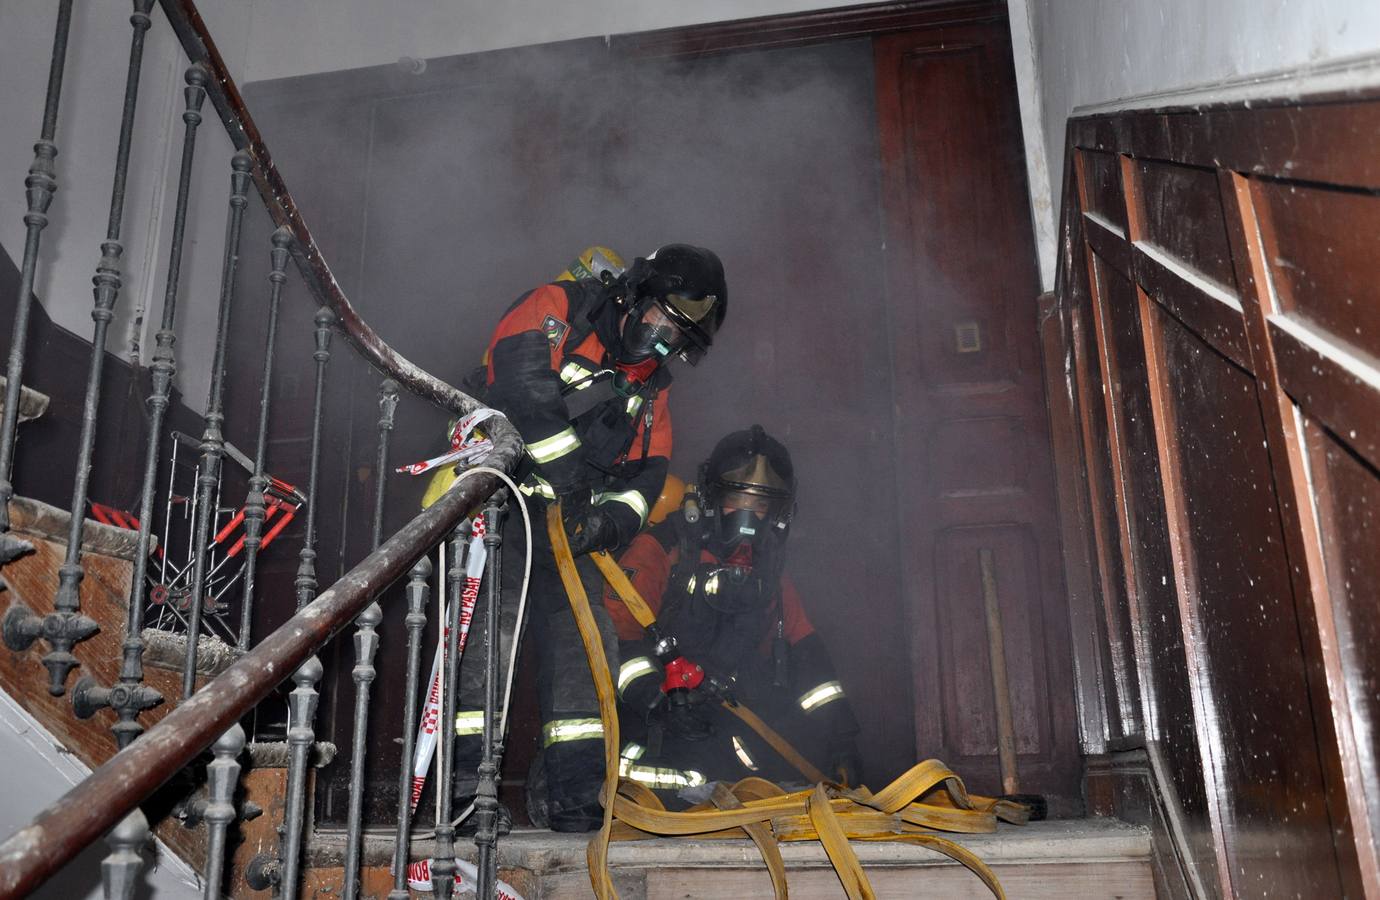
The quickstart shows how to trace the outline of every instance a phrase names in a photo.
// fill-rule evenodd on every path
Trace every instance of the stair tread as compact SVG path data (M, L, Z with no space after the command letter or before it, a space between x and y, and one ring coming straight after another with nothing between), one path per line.
M944 835L973 851L991 865L1096 862L1149 861L1151 854L1150 830L1113 819L1097 818L1036 822L1022 827L1003 825L994 834ZM760 865L760 855L750 840L662 838L611 844L610 865L615 868ZM588 835L519 828L498 842L501 865L541 873L585 867ZM861 863L871 866L942 866L958 864L923 846L902 842L853 842L853 847ZM782 856L789 868L826 867L830 865L823 847L816 840L781 843ZM461 857L473 856L474 847L465 844L459 848Z

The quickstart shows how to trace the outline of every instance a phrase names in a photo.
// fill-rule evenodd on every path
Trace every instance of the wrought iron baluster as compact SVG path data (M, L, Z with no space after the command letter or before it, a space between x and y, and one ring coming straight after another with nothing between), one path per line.
M285 812L282 863L282 878L279 885L282 897L291 900L297 896L301 852L305 822L306 781L311 752L314 742L314 717L320 700L316 687L323 673L322 663L313 655L293 676L296 687L292 693L290 703L291 720L288 735L290 749L287 803Z
M251 860L245 871L246 883L254 890L274 889L274 897L293 900L297 897L305 816L307 771L315 738L313 724L319 700L316 687L323 673L323 666L314 654L305 661L292 676L296 686L289 698L289 721L288 736L289 752L287 789L283 822L279 829L279 845L277 858L262 853Z
M438 898L449 900L454 890L455 854L455 828L452 823L452 786L454 767L455 721L459 683L457 659L460 628L460 613L466 552L470 530L469 518L464 518L452 533L449 559L446 575L447 610L443 660L445 684L439 727L441 754L438 769L436 802L438 823L435 829L435 847L431 873L433 888Z
M264 492L269 483L265 474L267 438L276 337L282 288L287 279L286 270L292 238L291 230L281 226L272 236L269 310L261 387L260 409L255 458L255 471L250 480L244 513L245 536L242 602L238 642L239 650L247 650L250 645L257 559L262 537L266 506Z
M311 450L307 496L308 502L306 530L302 548L299 554L299 566L295 580L296 600L299 610L313 599L317 586L315 559L317 496L326 368L331 356L330 350L332 327L336 319L335 314L327 307L321 306L315 316L315 350L312 357L316 361Z
M224 448L223 414L224 371L241 229L253 162L249 154L241 149L232 158L231 190L222 268L217 328L211 373L211 381L201 445L202 456L197 481L200 504L192 548L194 563L187 637L187 647L183 673L183 697L190 697L194 691L198 645L204 609L207 575L207 546L217 504L214 499L218 492Z
M359 888L359 872L363 825L363 801L370 691L376 672L373 662L378 646L377 625L382 621L382 609L375 600L356 619L358 630L355 637L356 664L351 672L356 691L352 741L352 755L347 820L347 841L345 850L343 896L347 900L356 900ZM398 396L398 384L387 377L381 384L379 397L380 417L378 424L379 436L376 464L376 485L372 548L376 550L382 540L383 515L386 493L389 436L393 428Z
M404 621L408 632L408 664L404 697L403 743L400 767L397 827L393 860L394 885L387 900L408 900L409 894L406 871L409 859L410 837L414 783L413 766L416 740L423 633L427 620L426 611L432 566L425 553L412 568L406 590L409 609Z
M498 796L498 774L502 754L501 737L494 723L498 703L500 626L502 518L505 507L501 505L506 489L499 489L484 509L485 531L483 540L488 552L486 561L487 601L485 636L485 687L481 761L479 766L474 813L477 817L475 841L478 852L478 897L493 897L497 879Z
M207 857L203 899L208 900L219 900L224 877L228 826L237 818L233 798L241 768L238 757L244 748L246 740L245 732L239 724L234 724L212 746L214 759L208 766L208 788L209 800L204 813L208 831Z
M206 94L207 71L201 65L193 65L186 70L184 134L173 229L161 321L152 358L152 392L147 402L150 409L140 507L138 533L119 683L107 690L89 676L79 679L73 690L72 701L77 718L85 719L107 705L117 713L117 722L111 727L121 750L144 731L136 718L144 710L164 702L160 692L143 683L142 669L144 604L154 498L163 426L176 366L174 350L176 307L180 285L180 269L197 129L202 119L201 110Z
M150 830L146 817L137 806L108 834L106 839L111 851L102 862L102 877L105 900L132 900L139 882L139 874L143 864L141 852L148 839Z
M57 697L65 693L65 682L69 672L79 664L71 649L99 629L94 620L80 614L79 586L85 574L81 561L81 544L100 401L106 338L121 285L120 257L124 251L120 239L126 185L145 36L151 24L149 14L154 0L134 0L130 21L133 28L106 239L101 245L102 255L93 278L95 302L91 316L95 322L83 411L65 560L59 568L59 584L52 612L41 619L21 604L12 605L4 621L4 640L14 650L26 649L40 634L50 646L42 661L49 673L49 693Z
M11 475L31 304L42 232L48 223L47 212L57 188L55 159L58 153L55 139L59 105L72 13L72 0L60 0L39 140L34 146L35 155L25 180L27 211L24 217L26 235L10 350L7 366L3 418L0 424L0 564L34 549L31 545L8 534L10 526L8 504L14 493Z

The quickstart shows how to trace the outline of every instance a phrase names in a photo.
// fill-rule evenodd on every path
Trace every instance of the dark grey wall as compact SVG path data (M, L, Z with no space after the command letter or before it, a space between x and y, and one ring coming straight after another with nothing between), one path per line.
M802 489L789 566L858 706L876 782L914 763L913 725L909 704L905 628L867 613L876 597L895 597L899 575L894 535L896 471L891 444L891 378L882 306L881 235L871 42L863 40L796 49L748 52L687 61L616 60L596 40L432 62L420 79L381 69L256 84L246 91L262 130L348 295L388 341L429 370L456 383L477 363L500 314L518 294L555 276L584 245L604 242L631 258L672 240L703 244L719 251L727 271L731 309L720 338L700 368L679 368L670 401L676 431L672 470L687 478L722 434L758 421L785 440L796 458ZM431 456L441 444L439 415L405 403L396 437L398 458ZM353 471L372 463L372 383L361 380L350 403L359 429L343 467ZM401 616L390 616L383 626L382 691L401 689ZM396 522L408 515L420 486L397 488ZM381 793L394 750L382 743L376 756ZM343 709L334 726L343 740L348 726Z

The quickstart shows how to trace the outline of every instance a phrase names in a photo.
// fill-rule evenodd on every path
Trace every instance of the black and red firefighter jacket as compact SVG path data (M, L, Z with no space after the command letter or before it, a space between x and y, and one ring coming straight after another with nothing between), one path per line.
M618 310L604 299L602 286L589 280L546 284L520 297L499 322L486 354L488 403L504 413L526 442L528 462L522 473L523 492L548 499L563 498L588 486L592 502L611 517L624 544L642 528L663 486L672 447L672 431L667 399L670 375L661 368L633 388L616 391L607 343L616 338Z
M661 632L676 637L679 652L733 692L826 771L844 762L859 770L855 740L860 728L825 645L807 615L796 587L784 573L764 582L731 583L718 558L700 546L698 565L683 564L682 557L695 554L696 542L684 540L684 516L672 514L666 521L635 538L619 563L657 618ZM758 772L766 762L782 772L780 759L739 721L725 714L716 715L718 733L711 739L676 748L674 733L657 733L656 716L668 706L661 699L664 671L644 630L610 588L603 597L620 639L619 698L632 738L621 750L626 775L658 788L693 785L699 777L731 781ZM635 738L638 718L651 723L652 751ZM759 591L758 598L726 598L733 591Z

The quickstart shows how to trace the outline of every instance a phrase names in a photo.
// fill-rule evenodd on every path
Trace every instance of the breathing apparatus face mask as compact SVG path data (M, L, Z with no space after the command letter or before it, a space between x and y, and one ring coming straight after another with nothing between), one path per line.
M731 574L745 574L752 571L755 563L783 542L788 528L791 503L789 497L770 497L762 494L728 490L716 499L711 536L711 549Z
M770 576L770 560L778 557L785 537L789 500L736 492L726 492L719 500L707 523L710 529L707 545L720 561L702 564L699 575L704 586L703 598L710 607L725 614L741 614L761 608L774 593L762 580Z
M687 341L686 334L658 302L649 301L641 308L630 312L623 326L618 357L619 365L632 366L651 360L658 364L680 351Z

